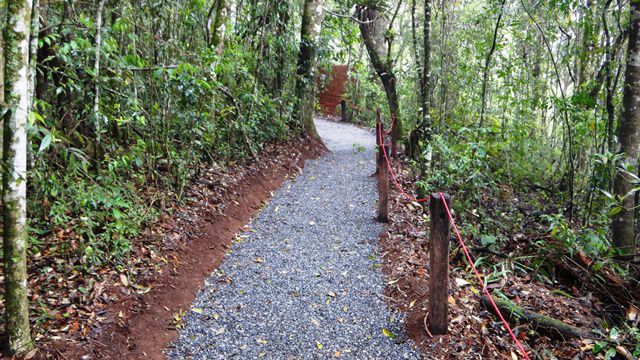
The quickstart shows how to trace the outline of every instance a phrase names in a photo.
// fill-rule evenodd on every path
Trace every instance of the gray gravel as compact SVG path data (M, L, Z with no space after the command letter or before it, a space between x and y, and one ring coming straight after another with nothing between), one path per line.
M249 226L249 230L240 234L220 268L208 278L184 319L184 327L167 355L172 359L225 359L230 358L253 359L319 359L335 357L361 359L411 359L419 357L403 332L403 317L389 308L383 295L385 280L379 267L379 255L376 247L377 237L382 228L375 220L376 189L374 179L368 176L374 171L374 137L371 133L351 126L316 120L319 132L332 152L316 160L307 162L301 175L286 182ZM384 328L397 336L395 340L382 333Z

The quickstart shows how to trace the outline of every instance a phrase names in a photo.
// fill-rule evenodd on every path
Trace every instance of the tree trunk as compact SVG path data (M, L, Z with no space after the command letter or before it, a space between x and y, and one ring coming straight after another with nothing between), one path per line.
M630 4L630 16L631 20L629 36L627 62L623 100L623 111L618 133L620 152L625 154L621 164L625 171L617 171L614 181L614 191L616 195L622 198L622 210L612 221L613 246L623 253L630 253L635 248L634 220L634 213L633 209L635 205L634 198L631 193L634 187L632 183L634 174L638 172L637 162L640 144L640 17L640 0L632 0Z
M93 124L95 135L93 140L94 142L94 156L97 164L101 158L100 149L102 128L101 130L102 117L100 113L100 54L102 42L101 32L102 34L102 21L103 11L106 0L100 0L97 11L96 18L95 50L94 71L94 87L93 116L94 124Z
M425 110L424 105L426 101L427 94L425 92L424 80L423 71L418 43L417 31L416 10L416 0L412 0L411 7L412 34L413 47L416 66L416 71L418 80L419 92L419 104L421 113Z
M32 0L9 0L7 4L7 24L4 31L5 87L5 100L9 110L4 116L3 151L3 235L5 290L5 324L7 347L10 353L15 354L23 353L33 348L29 326L29 310L27 280L26 186L27 154L27 141L26 126L32 99L29 98L29 61Z
M221 55L224 49L223 42L224 44L225 22L228 12L228 3L224 0L215 0L209 11L207 23L207 32L209 44L216 49L217 54Z
M412 158L417 159L422 150L418 147L421 141L425 146L431 138L432 130L432 126L430 112L431 65L430 61L431 49L430 33L431 17L431 0L425 0L424 6L423 39L423 44L424 52L421 65L420 65L417 48L415 52L418 65L418 75L420 79L420 98L421 116L414 131L411 135L410 141L411 145ZM414 45L417 47L414 16L412 16ZM415 11L415 0L412 4L412 15ZM430 155L428 154L428 161L430 161ZM419 163L426 165L424 161Z
M606 143L607 145L606 150L610 152L614 152L614 139L613 135L615 122L615 108L613 100L615 88L612 88L613 76L611 60L612 60L612 51L609 27L607 21L607 11L612 0L608 0L603 9L602 14L602 20L605 37L605 58L603 66L604 70L606 98L605 99L605 107L607 114L607 132Z
M430 32L431 18L431 0L425 0L424 9L423 36L424 54L423 58L422 81L422 93L424 94L422 98L422 121L419 127L419 130L421 134L421 140L428 141L431 134L430 100L431 74L431 64L430 60L431 50Z
M355 17L359 20L359 25L363 39L373 67L380 79L384 88L389 106L390 112L395 115L395 124L392 131L401 135L402 123L399 110L399 104L396 87L396 78L392 68L392 63L387 55L390 53L385 42L387 42L386 36L388 28L386 19L380 13L377 9L367 7L357 4ZM397 144L392 142L391 154L395 157Z
M281 45L277 47L277 52L275 55L278 65L274 79L273 87L274 93L278 96L282 96L289 74L288 63L288 54ZM277 17L275 33L278 38L282 38L286 36L286 33L289 26L291 16L290 13L290 6L287 2L277 3L276 4L276 15Z
M4 33L7 18L6 13L6 0L0 0L0 118L4 118L2 112L6 107L4 101L5 84L4 83L4 66L5 62L4 49L4 43L2 34Z
M501 6L494 30L491 48L490 49L485 60L485 64L483 78L481 98L481 107L480 122L479 126L482 127L484 126L484 120L486 104L486 100L487 86L491 59L496 47L498 32L500 25L501 19L503 15L506 0L502 0Z
M316 92L316 65L317 41L321 30L321 26L323 18L323 4L324 0L305 0L302 22L300 47L297 68L297 72L296 93L300 101L300 106L298 110L298 119L302 125L303 131L315 138L319 137L313 120Z

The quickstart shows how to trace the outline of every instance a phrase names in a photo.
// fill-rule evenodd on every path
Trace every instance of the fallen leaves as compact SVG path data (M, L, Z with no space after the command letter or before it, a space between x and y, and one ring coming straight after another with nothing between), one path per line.
M125 274L121 274L119 275L121 284L126 287L129 287L130 285L129 281L126 275Z

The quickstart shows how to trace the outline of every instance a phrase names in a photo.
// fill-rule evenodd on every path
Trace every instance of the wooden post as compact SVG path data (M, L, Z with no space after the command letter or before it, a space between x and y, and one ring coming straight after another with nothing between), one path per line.
M380 156L381 138L383 142L384 140L384 126L382 122L381 117L380 109L377 109L377 113L378 119L376 126L376 144L378 151L376 155L376 168L375 172L371 175L372 177L378 175L379 173L380 164L380 160L379 158Z
M376 129L376 143L377 147L380 147L381 143L381 138L384 139L384 132L383 125L380 120L377 122ZM382 136L381 134L382 132Z
M348 122L347 107L346 100L342 99L340 103L341 111L341 121L344 122Z
M450 224L448 216L439 193L435 193L431 195L430 206L430 216L431 220L430 237L430 268L429 291L429 307L428 323L429 331L434 335L443 335L447 333L448 323L449 269L449 244ZM449 194L442 194L450 210L451 200Z
M391 130L391 157L397 157L397 149L398 131L398 127L396 123L395 125L395 116L392 112L391 116L393 127L389 130Z
M389 145L384 144L378 148L377 166L378 178L378 190L379 194L378 211L378 221L385 223L389 222L388 211L389 185L389 172L388 168L383 152L383 146L388 155L389 149ZM381 129L380 125L377 129Z

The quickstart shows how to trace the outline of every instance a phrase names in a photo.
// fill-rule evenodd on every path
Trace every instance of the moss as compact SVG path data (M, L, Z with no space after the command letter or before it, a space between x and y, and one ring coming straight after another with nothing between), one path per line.
M28 66L29 32L31 24L31 3L27 1L10 1L6 9L8 21L3 32L4 40L5 78L5 99L8 109L4 119L3 150L3 226L3 238L5 281L5 312L7 347L11 354L21 354L33 348L29 327L26 248L26 204L24 179L16 177L16 146L23 146L26 153L26 144L19 144L15 131L25 131L28 109L19 109L19 103L22 97L29 96L28 76L21 78L20 73ZM24 140L27 136L23 134L20 139ZM19 173L20 177L26 175Z

